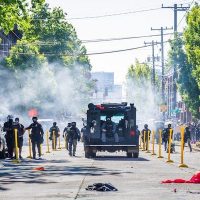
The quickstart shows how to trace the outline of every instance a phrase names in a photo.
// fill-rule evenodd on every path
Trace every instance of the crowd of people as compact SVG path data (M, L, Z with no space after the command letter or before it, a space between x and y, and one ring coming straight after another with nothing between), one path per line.
M173 141L173 136L174 132L171 124L168 124L167 128L164 128L162 131L161 138L162 136L162 143L166 152L168 152L168 146L170 137L171 137L171 141ZM184 130L184 148L186 143L187 143L190 150L190 152L192 152L192 148L191 143L192 143L192 139L193 133L192 135L193 128L192 130L191 126L186 126ZM142 142L145 143L145 150L148 150L148 142L147 138L149 137L149 141L150 139L151 131L148 127L148 124L146 124L145 123L144 128L141 132L141 138ZM171 143L171 147L170 151L173 152L175 152L175 144L173 143ZM140 134L140 131L138 129L137 130ZM181 139L181 136L180 137Z
M19 117L14 119L11 115L8 115L7 120L0 129L0 158L7 157L11 159L16 159L15 151L16 143L19 150L19 158L22 159L22 155L23 139L24 133L28 130L32 148L32 158L36 160L36 149L37 147L38 157L41 158L41 145L44 141L43 137L44 133L42 125L38 121L37 117L32 117L32 123L27 127L20 123ZM76 122L71 122L64 128L62 137L65 139L66 148L68 151L70 156L76 156L76 149L78 141L80 141L82 135L84 135L86 131L86 125L83 124L81 131L76 127ZM184 134L184 144L187 144L191 152L192 150L191 142L192 143L200 140L200 124L190 124L185 127ZM118 127L119 130L123 129L119 123L117 127L115 125L108 116L102 124L102 141L105 142L106 140L105 134L111 132ZM60 136L60 130L56 122L53 122L53 126L49 130L50 135L48 139L52 141L52 148L54 151L57 147L58 139ZM168 124L168 126L162 130L162 142L164 146L164 150L168 152L168 147L170 136L173 140L174 136L173 130L171 124ZM143 143L145 143L145 149L148 150L148 142L147 137L150 141L151 130L148 128L148 124L144 124L144 129L140 132L137 125L136 128L137 135L140 135ZM5 141L3 140L1 132L5 132ZM118 140L118 135L115 135L115 142L119 141ZM17 130L17 144L16 141L15 134L15 130ZM5 146L7 146L7 153L5 150ZM173 143L171 144L172 148L173 148Z
M41 145L44 141L43 137L44 133L42 125L38 122L38 118L36 116L32 118L32 123L27 127L26 127L20 123L19 118L15 118L15 119L10 115L8 115L7 120L0 129L0 131L5 133L5 142L2 135L2 133L0 133L0 158L4 158L7 157L10 159L16 159L17 155L16 154L15 148L17 144L17 146L19 150L19 158L22 159L22 155L23 139L24 134L28 129L32 148L32 158L36 160L36 149L37 147L38 157L41 158ZM68 123L67 127L64 128L63 132L63 136L65 140L66 144L66 147L69 152L70 157L71 156L75 156L76 152L76 150L77 142L80 141L81 135L80 131L79 130L76 126L76 122L71 122L73 123ZM52 142L52 148L54 151L57 147L57 141L60 136L60 130L56 122L53 122L53 125L49 130L50 135L49 138ZM16 138L15 135L15 131L17 132L17 136ZM6 145L7 147L7 152L6 149ZM17 141L16 140L17 137Z

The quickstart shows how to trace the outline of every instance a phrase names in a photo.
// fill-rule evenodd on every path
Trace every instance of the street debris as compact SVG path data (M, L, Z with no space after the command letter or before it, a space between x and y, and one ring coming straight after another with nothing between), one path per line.
M100 191L104 191L102 192L109 191L117 191L119 190L112 185L113 184L107 183L95 183L92 185L88 185L88 187L84 189L91 191L95 191L93 190Z
M45 170L44 167L35 167L37 168L33 168L33 170L40 171L44 171Z
M194 174L190 180L179 179L169 180L162 181L161 183L187 183L200 184L200 172L196 172L198 173Z
M174 190L175 194L177 191L176 187Z
M187 191L187 193L196 194L200 194L200 191Z

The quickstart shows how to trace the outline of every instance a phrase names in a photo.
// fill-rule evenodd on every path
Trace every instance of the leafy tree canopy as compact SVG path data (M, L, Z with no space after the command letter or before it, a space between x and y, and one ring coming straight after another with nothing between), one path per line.
M188 57L189 62L191 63L193 68L192 70L192 74L196 80L198 84L199 90L200 88L200 5L199 5L196 3L195 5L188 14L187 16L186 23L187 21L187 26L184 32L184 36L186 53Z
M15 25L17 24L19 30L25 31L30 28L29 24L29 20L27 11L28 5L26 0L0 0L0 30L3 30L6 34L13 30Z
M178 88L183 100L186 104L186 105L192 113L194 117L198 117L199 113L198 108L199 110L200 105L200 101L199 97L200 93L196 79L194 78L192 74L193 72L193 68L192 64L188 62L188 59L186 54L183 49L184 42L183 41L180 37L176 36L176 38L169 44L171 45L171 49L169 52L169 60L172 67L175 63L176 64L178 68Z

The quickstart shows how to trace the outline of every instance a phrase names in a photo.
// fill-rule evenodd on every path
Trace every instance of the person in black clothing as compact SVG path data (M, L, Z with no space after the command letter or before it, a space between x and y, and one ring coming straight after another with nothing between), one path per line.
M184 134L184 147L186 142L187 144L188 142L188 147L190 148L190 152L192 152L191 141L191 133L188 126L187 128L186 126Z
M107 120L103 123L102 128L102 138L101 138L104 143L107 141L107 138L111 138L114 137L115 142L118 143L119 141L119 137L117 131L116 133L116 128L117 128L115 123L112 121L111 117L107 116L106 119Z
M170 134L170 130L172 130L171 139L173 138L173 131L171 127L171 124L168 124L168 128L164 129L163 132L162 139L164 143L165 152L166 150L167 152L167 147L169 142Z
M71 125L71 126L68 132L69 149L69 155L72 156L72 155L75 156L76 151L77 141L80 141L80 132L78 128L76 126L76 122L72 122Z
M65 138L66 148L68 151L68 142L69 144L68 139L68 134L71 127L71 123L68 123L67 127L64 128L63 133L63 138Z
M23 137L25 130L23 125L19 123L19 118L15 118L15 121L13 127L15 129L17 129L18 135L18 142L19 154L19 158L22 159L21 152L22 154L23 141Z
M140 131L137 124L136 127L136 132L137 136L140 136Z
M56 122L53 122L53 126L51 127L49 131L50 133L50 140L52 140L52 149L54 149L55 151L57 144L57 139L60 135L59 134L60 131L58 127ZM54 140L55 138L55 142L54 144ZM54 135L55 133L55 137ZM54 146L55 144L55 148Z
M167 150L168 138L168 134L166 130L168 129L166 128L164 128L162 132L162 142L164 146L164 150L166 151Z
M141 133L142 137L141 137L144 144L144 136L145 138L145 144L146 142L145 147L146 151L148 148L148 131L149 133L149 139L150 141L150 136L151 132L149 128L148 130L148 124L146 124L145 123L144 128L142 131L142 135Z
M33 159L37 158L36 157L36 144L37 146L39 157L41 157L41 151L40 146L42 142L43 144L43 136L44 132L42 126L42 125L37 122L38 118L37 117L33 117L33 119L32 117L33 123L25 129L27 130L31 129L31 132L30 136L32 144L32 147Z
M8 150L8 157L12 159L13 158L14 144L14 137L13 122L13 117L10 115L8 115L7 120L8 121L4 123L3 127L3 131L6 132L5 137L6 138L6 142Z

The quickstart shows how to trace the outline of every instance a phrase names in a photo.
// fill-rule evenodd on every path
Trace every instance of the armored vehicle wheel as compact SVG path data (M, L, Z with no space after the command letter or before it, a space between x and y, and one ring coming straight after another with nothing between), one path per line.
M92 151L90 156L93 158L97 157L96 156L96 153L93 152Z
M85 158L89 158L90 156L89 152L85 152Z
M136 158L140 157L139 156L139 153L133 153L133 157Z
M90 148L89 147L85 147L85 158L89 158L91 153Z
M89 147L85 147L85 158L95 158L96 156L96 152L93 152L91 148Z
M132 158L132 153L128 153L127 151L127 156L128 158Z

